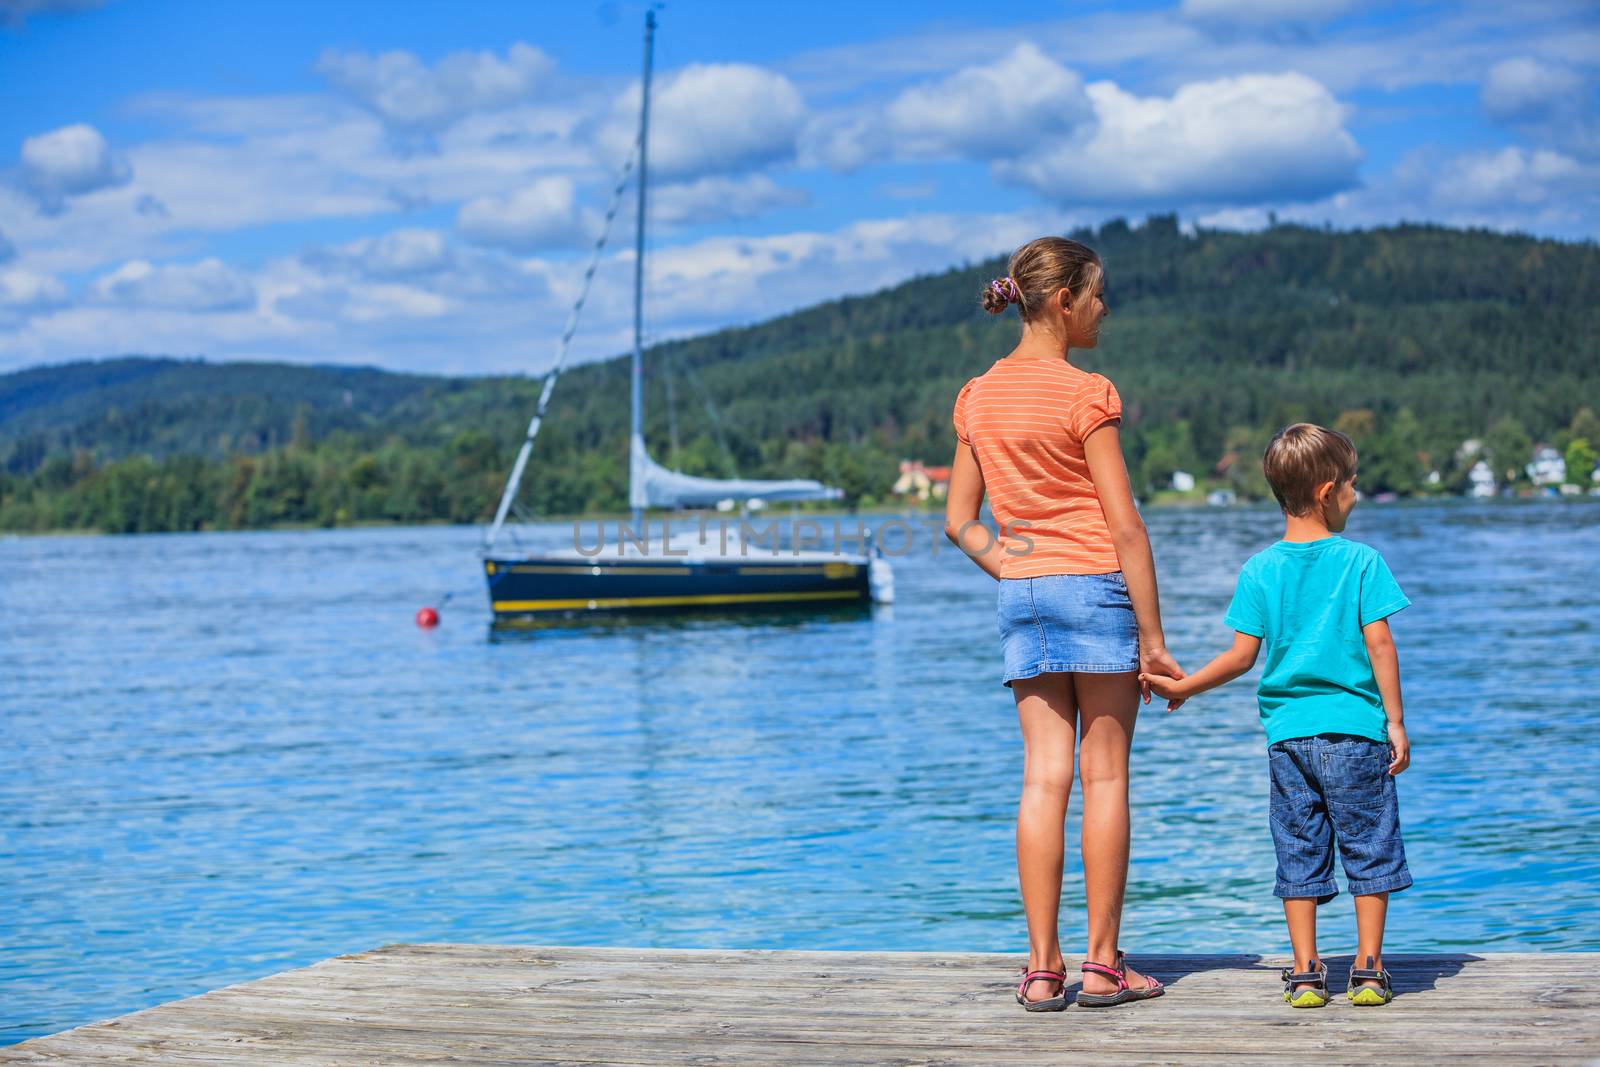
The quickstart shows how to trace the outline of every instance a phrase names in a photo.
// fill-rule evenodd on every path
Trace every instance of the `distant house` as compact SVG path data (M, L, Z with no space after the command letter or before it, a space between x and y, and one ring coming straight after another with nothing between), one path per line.
M1478 460L1468 472L1469 487L1469 496L1476 498L1489 498L1495 496L1496 492L1495 478L1493 472L1488 463L1483 460Z
M893 487L893 493L903 496L914 495L920 501L926 501L932 498L942 499L947 495L950 472L949 466L928 467L919 461L904 460L899 464L900 474Z
M1170 485L1173 490L1180 492L1191 492L1195 487L1196 481L1193 475L1180 469L1172 473Z
M1549 485L1558 486L1566 480L1566 463L1560 452L1551 446L1542 445L1536 448L1533 459L1525 468L1533 484L1537 486Z

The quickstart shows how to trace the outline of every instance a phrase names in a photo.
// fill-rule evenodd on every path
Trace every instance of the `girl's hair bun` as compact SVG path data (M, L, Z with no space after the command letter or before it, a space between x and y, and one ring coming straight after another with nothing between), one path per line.
M1086 245L1063 237L1046 236L1031 241L1016 250L1008 262L1006 275L994 279L981 293L982 306L991 314L1000 314L1011 304L1016 303L1021 318L1026 322L1048 307L1051 295L1064 288L1073 295L1074 310L1088 302L1103 279L1103 269L1098 254ZM1024 297L1031 292L1035 299L1031 305Z
M1001 314L1011 303L1022 304L1022 296L1021 289L1010 275L993 280L982 292L982 305L989 314Z

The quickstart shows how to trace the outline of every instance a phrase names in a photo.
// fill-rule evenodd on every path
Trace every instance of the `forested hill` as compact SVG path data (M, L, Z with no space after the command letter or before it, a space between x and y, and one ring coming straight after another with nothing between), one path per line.
M1084 366L1111 376L1125 400L1127 450L1137 486L1157 488L1179 467L1204 476L1218 467L1244 491L1259 491L1251 462L1227 465L1230 454L1253 459L1274 427L1304 417L1350 429L1363 451L1363 486L1412 493L1437 469L1445 486L1464 477L1462 441L1477 437L1501 471L1521 465L1535 440L1564 445L1581 432L1600 439L1591 409L1600 408L1600 250L1596 246L1418 225L1344 233L1281 225L1262 233L1182 232L1170 216L1132 228L1120 220L1076 235L1103 253L1112 315ZM389 519L479 519L489 512L539 391L537 378L432 378L363 369L130 358L34 369L0 377L0 528L156 529ZM978 287L1005 268L1000 258L747 327L655 347L648 356L647 436L657 457L693 473L822 477L862 498L885 495L902 457L947 463L954 444L948 417L958 387L1009 349L1017 330L1014 314L992 320L977 308ZM571 369L558 387L522 500L526 510L548 514L620 509L625 503L626 360L618 359Z
M360 431L407 412L406 404L426 395L442 379L390 373L375 368L252 363L213 364L198 360L133 356L34 368L0 377L0 451L11 470L25 469L51 453L86 448L102 459L145 453L160 456L194 453L222 456L235 452L258 453L289 442L296 431L322 438L335 430ZM408 409L416 416L426 409L420 405Z

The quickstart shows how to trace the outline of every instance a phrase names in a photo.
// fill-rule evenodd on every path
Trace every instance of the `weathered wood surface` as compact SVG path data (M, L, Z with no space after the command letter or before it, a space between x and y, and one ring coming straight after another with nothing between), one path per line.
M1110 1009L1025 1014L1012 1000L1017 957L972 954L544 948L485 945L395 945L347 956L0 1049L0 1064L318 1065L707 1064L857 1065L970 1064L1029 1067L1047 1063L1316 1064L1432 1063L1479 1058L1499 1064L1600 1063L1600 954L1391 955L1398 996L1387 1008L1354 1008L1340 997L1321 1010L1293 1010L1282 1004L1277 973L1285 961L1251 956L1142 956L1134 962L1169 985L1162 999ZM1330 982L1341 987L1349 959L1330 957Z

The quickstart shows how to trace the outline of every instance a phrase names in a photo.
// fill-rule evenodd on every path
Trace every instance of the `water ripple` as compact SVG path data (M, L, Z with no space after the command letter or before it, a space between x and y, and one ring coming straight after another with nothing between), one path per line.
M1014 951L1024 943L1011 840L1021 756L1009 693L999 686L993 584L949 550L897 559L898 605L885 609L492 633L473 565L475 529L414 529L0 541L0 881L0 1044L392 941ZM1415 765L1399 782L1415 888L1394 898L1389 940L1397 950L1600 949L1595 713L1600 507L1568 503L1362 507L1351 534L1381 549L1415 604L1396 619ZM1266 821L1265 763L1251 685L1244 681L1140 724L1133 785L1135 833L1124 942L1141 950L1259 951L1285 948ZM1170 644L1191 668L1227 642L1220 620L1241 561L1277 534L1272 511L1153 512ZM1082 942L1082 875L1068 868L1063 937ZM411 612L455 588L439 631L417 631ZM1335 946L1348 913L1342 900L1326 919ZM552 526L531 539L556 545L570 531Z

